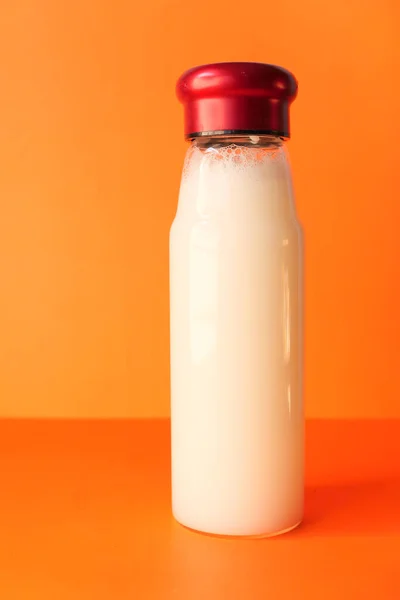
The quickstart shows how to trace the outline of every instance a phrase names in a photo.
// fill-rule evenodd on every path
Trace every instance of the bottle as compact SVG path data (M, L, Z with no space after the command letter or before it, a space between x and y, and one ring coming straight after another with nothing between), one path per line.
M297 92L297 81L288 71L272 65L256 63L222 63L197 67L184 73L177 83L177 94L185 109L185 136L190 143L184 165L177 212L170 234L171 427L172 471L172 508L175 519L185 526L205 533L228 536L264 537L289 531L301 522L303 511L304 420L302 395L303 345L303 253L302 230L297 219L285 141L289 136L289 107Z

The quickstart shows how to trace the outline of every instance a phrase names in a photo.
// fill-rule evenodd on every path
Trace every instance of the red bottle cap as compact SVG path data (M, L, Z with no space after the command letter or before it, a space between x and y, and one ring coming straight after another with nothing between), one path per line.
M297 81L290 72L280 67L263 63L234 62L212 64L195 67L185 72L177 82L177 97L184 106L185 120L185 138L192 138L202 136L235 134L252 135L272 135L286 138L290 138L289 117L289 107L297 93Z

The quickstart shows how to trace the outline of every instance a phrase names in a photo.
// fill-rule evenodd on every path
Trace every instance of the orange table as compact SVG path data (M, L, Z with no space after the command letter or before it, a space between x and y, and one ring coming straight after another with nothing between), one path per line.
M170 516L169 422L163 421L4 421L0 422L0 596L1 600L123 600L127 599L192 600L291 600L400 599L400 422L377 421L373 422L313 421L307 424L307 478L305 523L297 530L282 537L254 541L218 539L193 533L176 524Z

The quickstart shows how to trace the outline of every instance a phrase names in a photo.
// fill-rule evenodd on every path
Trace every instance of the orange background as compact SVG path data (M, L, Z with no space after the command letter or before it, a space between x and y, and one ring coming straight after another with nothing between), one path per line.
M200 63L224 60L255 60L280 64L295 72L301 89L293 107L291 153L300 215L306 234L306 406L308 417L400 417L400 318L399 162L396 152L400 127L397 80L400 63L395 37L400 22L395 0L339 0L329 3L318 0L252 1L246 10L230 1L151 0L135 3L130 0L73 0L59 3L52 0L2 0L0 12L0 416L168 416L169 406L168 293L168 230L174 215L184 150L182 112L173 92L176 79L184 69Z

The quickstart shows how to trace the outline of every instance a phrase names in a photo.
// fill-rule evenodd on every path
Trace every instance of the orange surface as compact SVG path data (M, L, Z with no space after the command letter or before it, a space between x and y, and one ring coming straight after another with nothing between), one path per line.
M306 515L304 523L298 530L277 538L247 541L218 539L190 532L174 522L170 513L169 421L0 421L0 468L2 492L0 498L0 597L9 600L113 600L117 599L154 600L246 600L250 599L397 600L400 596L400 421L312 421L307 424L307 464Z
M167 258L168 232L175 210L184 149L182 112L174 93L175 80L184 69L200 63L223 60L254 60L278 63L294 71L300 82L299 96L293 106L293 139L290 145L300 215L306 231L306 411L310 417L400 417L399 339L400 335L398 269L400 250L400 183L398 163L400 47L398 43L399 3L394 0L283 0L278 2L252 1L247 10L230 0L147 0L141 3L130 0L2 0L0 7L0 212L0 416L168 416L168 285Z

